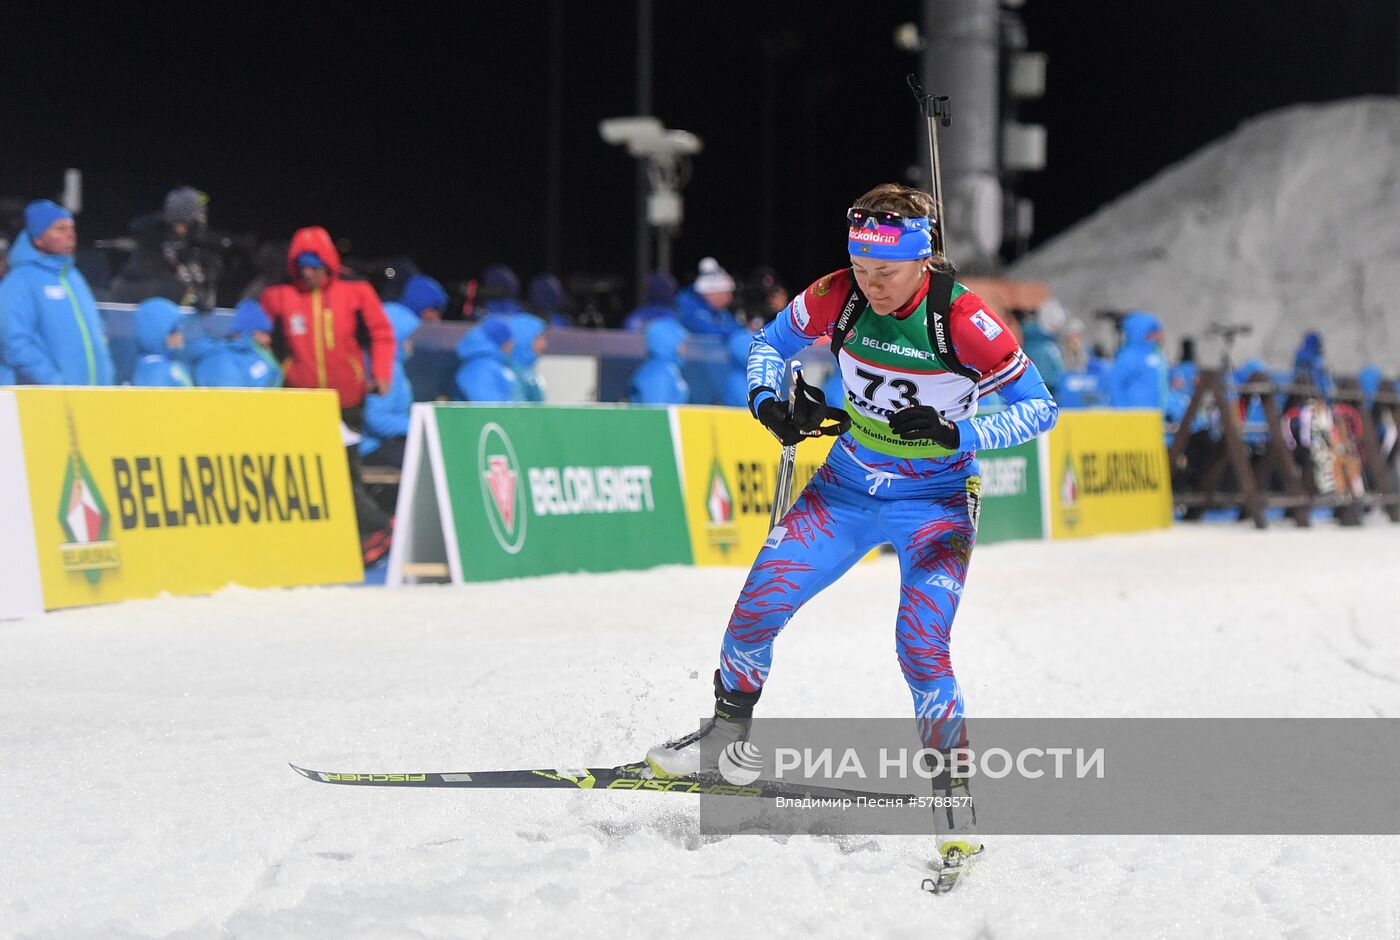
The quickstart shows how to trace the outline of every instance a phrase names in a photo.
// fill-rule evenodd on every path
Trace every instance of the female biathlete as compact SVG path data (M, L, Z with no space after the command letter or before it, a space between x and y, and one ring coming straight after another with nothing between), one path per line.
M976 450L1017 445L1053 428L1059 410L1040 376L1005 325L976 294L953 282L947 261L933 250L932 198L921 190L886 183L861 196L847 213L850 265L814 282L753 338L747 366L751 411L785 446L815 435L828 410L821 392L800 381L792 407L778 397L786 360L821 337L829 336L841 371L850 426L760 550L736 603L721 645L713 717L696 731L651 749L646 760L659 777L701 772L701 747L714 756L726 744L747 738L754 710L770 670L774 640L797 610L879 543L893 544L901 566L901 601L895 630L898 659L911 692L923 746L944 751L967 746L963 700L950 660L950 635L976 534L980 485ZM958 813L937 812L940 863L956 866L982 851L965 781L946 773L934 779L935 795L957 796ZM979 397L998 391L1008 406L996 414L975 416Z

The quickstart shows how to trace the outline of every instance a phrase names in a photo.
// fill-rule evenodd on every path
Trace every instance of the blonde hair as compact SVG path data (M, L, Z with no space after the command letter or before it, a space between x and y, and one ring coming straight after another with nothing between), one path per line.
M893 211L909 217L925 216L933 218L935 209L933 197L920 189L896 183L884 183L875 187L856 199L852 207L881 211ZM951 272L955 268L943 252L939 251L927 260L928 268L942 272ZM935 246L941 239L942 219L934 219L934 225L941 235L935 242Z

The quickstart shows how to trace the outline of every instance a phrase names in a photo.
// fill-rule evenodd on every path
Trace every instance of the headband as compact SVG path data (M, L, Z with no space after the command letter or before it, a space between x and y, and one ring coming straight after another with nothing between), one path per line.
M928 217L904 218L894 224L882 224L871 218L862 226L848 228L848 253L853 256L864 257L886 260L916 260L930 257L932 253L931 224Z

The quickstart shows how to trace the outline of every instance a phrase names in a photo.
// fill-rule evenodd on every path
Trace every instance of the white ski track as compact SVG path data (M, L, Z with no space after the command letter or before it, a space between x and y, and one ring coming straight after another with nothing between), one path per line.
M1385 937L1400 934L1400 837L992 837L975 871L946 898L920 891L932 850L930 837L701 837L693 797L551 791L400 790L310 785L285 765L355 769L521 767L623 762L696 723L708 709L713 661L743 569L663 569L640 573L565 576L459 587L226 590L212 597L155 600L64 612L0 626L0 807L0 936L462 937L565 930L572 934L974 937ZM1168 533L979 547L954 635L954 658L973 721L977 716L1400 717L1400 633L1396 623L1400 528L1370 518L1361 530L1180 526ZM898 566L889 558L858 567L800 612L780 642L761 710L769 716L907 716L911 704L892 649Z

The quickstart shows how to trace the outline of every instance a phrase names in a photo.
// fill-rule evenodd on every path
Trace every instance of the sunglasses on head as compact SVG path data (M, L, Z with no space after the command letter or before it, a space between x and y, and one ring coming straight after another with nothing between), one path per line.
M852 228L862 228L869 227L872 223L879 226L917 227L914 223L925 218L924 216L909 217L901 213L889 210L877 210L860 207L852 207L847 210L847 220ZM930 215L928 221L931 226L933 221Z
M857 228L866 227L873 223L877 225L902 226L906 218L902 213L886 210L877 210L860 207L852 207L847 210L846 217L851 226Z

